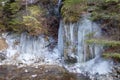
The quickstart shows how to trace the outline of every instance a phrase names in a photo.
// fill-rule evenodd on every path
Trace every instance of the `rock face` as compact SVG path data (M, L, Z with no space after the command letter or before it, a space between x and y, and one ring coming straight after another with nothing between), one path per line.
M4 53L0 53L0 61L5 60L6 59L6 55Z
M14 0L12 0L7 2L6 3L4 6L5 7L1 6L0 7L1 7L0 12L1 13L0 16L0 32L4 31L22 33L23 32L27 32L31 35L36 36L41 35L45 34L43 35L56 36L57 38L57 34L59 25L59 13L58 0L16 0L18 1ZM15 7L12 6L14 5ZM9 14L10 13L12 14ZM8 20L10 21L7 21Z
M37 27L40 27L40 29L38 28L36 29L34 25L30 25L32 30L29 31L29 27L30 29L29 25L28 28L25 30L29 33L33 35L37 35L41 34L40 32L42 32L42 34L45 34L45 35L57 37L57 35L59 24L59 13L58 9L59 11L58 7L59 8L57 3L59 2L56 0L23 0L22 3L22 5L27 5L26 7L28 7L27 9L28 9L27 13L29 14L31 14L29 8L30 10L29 6L30 7L33 6L31 7L36 6L40 8L37 8L41 11L40 12L38 15L34 16L31 17L35 17L36 19L40 24L41 25ZM35 9L33 9L34 14L36 12L38 11ZM25 6L24 8L25 10ZM28 15L30 16L32 15ZM33 21L32 22L33 24Z

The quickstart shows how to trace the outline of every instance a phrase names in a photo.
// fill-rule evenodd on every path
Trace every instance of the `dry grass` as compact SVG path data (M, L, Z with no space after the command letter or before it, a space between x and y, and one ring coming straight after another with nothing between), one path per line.
M4 50L7 49L8 46L5 40L6 39L1 38L0 41L0 50Z

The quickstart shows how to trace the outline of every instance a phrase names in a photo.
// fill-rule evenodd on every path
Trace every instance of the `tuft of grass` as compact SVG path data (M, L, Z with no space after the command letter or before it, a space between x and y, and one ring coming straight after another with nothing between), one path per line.
M111 58L115 59L120 60L120 53L104 53L102 56L105 58Z
M65 0L63 3L63 5L61 9L61 13L63 18L63 21L66 23L74 23L78 21L80 19L82 12L84 12L86 8L86 4L85 0Z
M89 44L99 44L105 46L110 46L115 47L116 46L120 46L120 41L116 41L104 40L92 39L88 40L85 41Z

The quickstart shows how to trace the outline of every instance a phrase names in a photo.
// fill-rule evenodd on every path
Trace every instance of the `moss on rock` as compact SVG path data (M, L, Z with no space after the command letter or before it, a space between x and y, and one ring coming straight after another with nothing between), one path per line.
M18 0L14 0L12 1L6 1L4 6L3 7L0 3L0 32L7 31L11 31L17 33L27 32L31 35L32 35L36 36L41 34L50 35L50 34L53 35L57 36L57 34L59 23L59 19L57 15L55 13L54 9L57 4L57 0L36 0L32 3L28 3L27 6L25 1Z
M89 44L94 44L92 43L97 44L107 46L113 46L111 47L120 46L120 41L115 41L107 40L103 40L93 39L89 39L91 40L87 40L85 41Z
M71 23L69 22L73 23L77 22L80 18L82 13L85 11L87 6L86 5L86 1L84 0L65 0L63 3L63 5L61 11L62 17L64 22L67 23Z
M104 53L102 56L105 58L110 58L114 60L115 61L120 61L120 53Z

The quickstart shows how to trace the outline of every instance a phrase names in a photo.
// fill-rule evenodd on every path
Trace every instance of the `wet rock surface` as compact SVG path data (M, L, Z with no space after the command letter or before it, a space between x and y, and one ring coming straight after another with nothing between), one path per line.
M1 65L0 68L0 80L90 80L89 78L84 76L80 74L78 74L68 73L64 68L57 66L51 66L45 65L47 66L32 67L29 66L25 67L18 68L17 66L11 65Z
M113 68L113 73L110 75L112 75L114 80L120 80L120 63L117 63Z
M0 61L7 59L6 58L6 57L5 53L0 52Z
M104 75L99 75L97 74L92 77L91 76L91 80L120 80L120 63L116 63L118 64L114 64L112 72L108 74Z
M112 76L110 74L104 75L99 75L98 74L94 75L92 78L91 76L91 80L114 80Z

